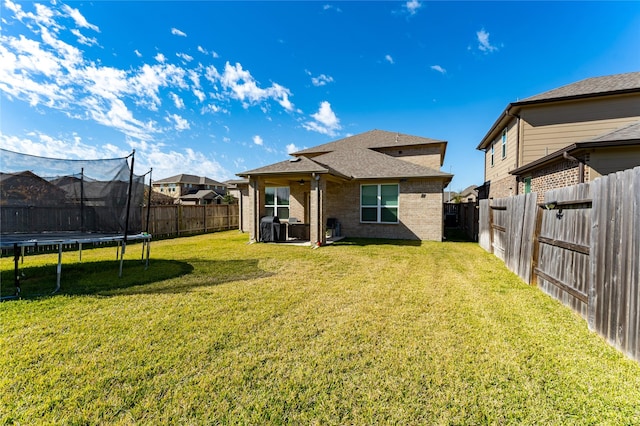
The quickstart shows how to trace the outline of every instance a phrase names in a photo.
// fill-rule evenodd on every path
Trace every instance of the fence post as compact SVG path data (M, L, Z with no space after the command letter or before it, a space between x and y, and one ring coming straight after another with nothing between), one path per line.
M493 215L494 215L492 207L489 201L489 253L494 253L494 249L493 244L494 240L493 235L493 230L494 220Z
M532 239L533 241L533 247L531 261L530 281L530 285L538 287L536 270L538 266L539 258L539 248L540 244L539 239L541 228L543 215L543 211L542 207L538 206L536 213L536 218L534 231Z

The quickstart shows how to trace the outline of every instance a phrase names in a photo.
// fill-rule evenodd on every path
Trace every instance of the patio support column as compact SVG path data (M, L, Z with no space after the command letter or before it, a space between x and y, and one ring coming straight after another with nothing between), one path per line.
M259 240L260 212L261 214L262 195L264 191L264 182L258 177L253 178L249 176L249 201L247 211L250 218L248 233L249 231L250 242L258 242Z
M315 174L311 181L310 206L310 239L312 244L320 243L322 245L326 244L325 220L325 201L324 199L326 191L326 180L323 175Z

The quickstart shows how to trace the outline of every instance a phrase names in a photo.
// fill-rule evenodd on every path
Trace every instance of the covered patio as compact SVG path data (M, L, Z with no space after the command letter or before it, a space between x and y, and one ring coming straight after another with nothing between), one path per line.
M281 242L296 242L305 244L324 245L338 237L335 218L328 219L326 205L327 185L345 183L351 178L324 167L304 157L293 157L295 158L239 175L248 179L247 204L243 209L248 215L248 233L252 242L262 241L261 228L261 220L266 217L277 217L284 235L277 239Z

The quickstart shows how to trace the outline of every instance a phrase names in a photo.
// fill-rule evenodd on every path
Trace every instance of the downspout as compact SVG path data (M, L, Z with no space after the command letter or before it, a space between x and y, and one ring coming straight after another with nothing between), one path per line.
M572 156L566 152L563 153L563 158L570 161L578 162L578 182L579 184L584 183L584 162Z
M516 150L515 169L519 168L520 147L521 121L521 116L507 112L506 115L516 118ZM515 191L515 195L519 195L519 183L517 178Z

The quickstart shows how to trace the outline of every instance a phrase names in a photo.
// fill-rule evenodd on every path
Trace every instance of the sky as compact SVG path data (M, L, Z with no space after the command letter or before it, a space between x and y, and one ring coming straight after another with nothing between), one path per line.
M475 148L507 105L512 102L590 77L640 71L640 1L611 2L407 1L232 1L32 1L0 0L0 147L13 151L55 158L88 159L123 157L135 150L135 173L141 175L152 169L153 180L184 173L208 177L220 181L237 178L234 174L287 159L289 153L374 129L378 129L448 141L443 171L455 174L448 190L460 191L470 185L484 183L483 153Z

